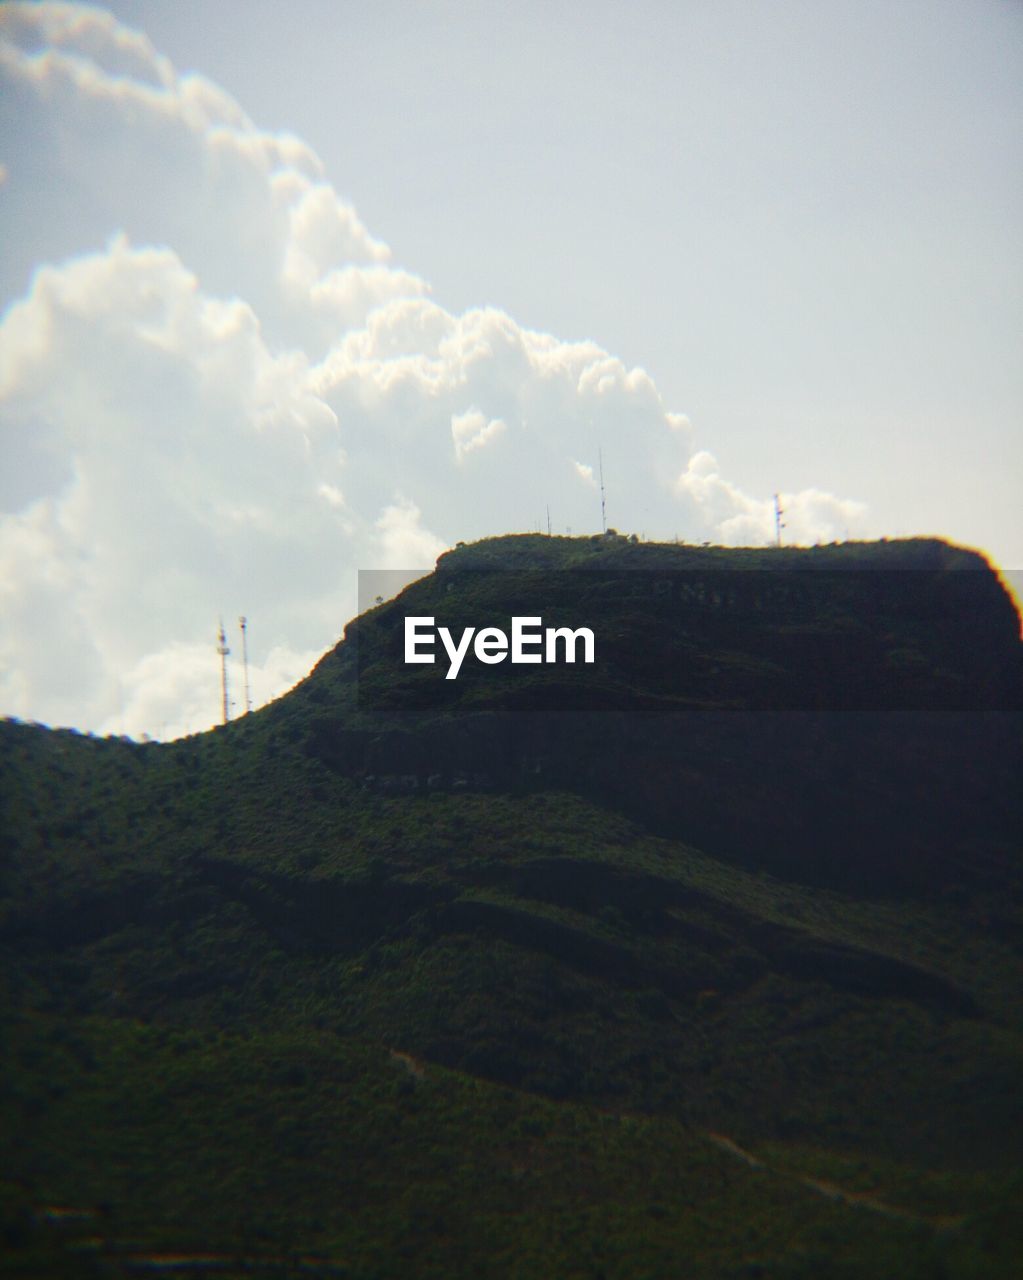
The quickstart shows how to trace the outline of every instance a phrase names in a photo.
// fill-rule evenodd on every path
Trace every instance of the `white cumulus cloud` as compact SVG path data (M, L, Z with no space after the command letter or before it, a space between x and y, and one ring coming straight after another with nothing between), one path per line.
M506 429L506 423L501 419L487 420L486 416L473 408L451 418L451 429L456 456L460 461L475 450L481 449L499 437Z
M677 493L693 502L725 545L761 545L775 538L775 499L754 499L720 476L716 459L708 451L699 451L692 456L676 482ZM865 532L866 508L863 504L810 488L795 494L780 494L786 541L798 543L824 542L858 536Z
M258 705L299 679L355 612L357 569L426 567L455 540L543 526L548 506L556 531L600 528L594 468L602 451L610 521L655 535L761 543L774 536L771 500L750 497L719 475L711 454L692 452L694 431L686 416L666 407L652 379L591 342L571 342L525 329L496 307L453 314L431 300L426 282L398 263L336 190L315 153L296 137L262 131L228 94L201 75L183 75L145 38L100 9L72 4L11 4L0 7L0 235L9 250L0 281L0 712L107 731L173 735L206 727L220 714L216 620L249 617L251 691ZM861 527L862 507L813 490L785 497L789 538L811 542ZM237 651L230 668L236 710L243 701Z

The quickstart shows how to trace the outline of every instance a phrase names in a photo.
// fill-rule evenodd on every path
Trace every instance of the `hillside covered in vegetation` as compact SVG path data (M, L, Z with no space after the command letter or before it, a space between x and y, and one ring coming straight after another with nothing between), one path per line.
M530 536L487 540L442 556L435 572L358 618L307 679L280 701L217 730L168 745L107 740L10 722L0 724L0 1030L2 1034L0 1276L173 1274L488 1277L1014 1277L1023 1261L1023 887L1021 883L1023 670L1018 615L994 573L977 554L931 540L753 551ZM596 633L594 664L466 664L459 677L403 663L403 619L428 615L453 629L507 624L517 614Z

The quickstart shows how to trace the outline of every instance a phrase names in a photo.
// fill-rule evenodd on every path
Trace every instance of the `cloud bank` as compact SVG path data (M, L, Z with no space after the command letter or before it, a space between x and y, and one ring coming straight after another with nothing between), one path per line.
M3 274L0 363L0 712L96 730L171 736L207 727L219 714L219 671L213 649L217 619L249 616L253 699L260 704L300 679L356 610L356 569L428 566L454 540L545 526L548 505L556 532L600 529L593 465L602 449L611 523L652 536L757 544L773 537L772 500L748 496L723 477L684 416L667 410L651 378L590 342L570 342L527 330L493 307L451 314L431 300L427 282L399 265L327 179L317 155L298 138L261 131L227 93L200 75L181 75L146 39L98 8L44 3L3 5L0 16L0 234L13 251ZM784 497L791 540L828 540L863 529L863 506L810 490ZM232 678L240 709L240 669L232 659Z

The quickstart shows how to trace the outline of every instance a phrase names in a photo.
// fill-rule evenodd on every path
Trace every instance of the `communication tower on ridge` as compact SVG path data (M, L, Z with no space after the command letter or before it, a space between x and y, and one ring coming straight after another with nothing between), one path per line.
M250 693L247 645L247 620L245 616L240 616L239 622L242 638L244 680L245 714L249 714L252 709Z
M776 492L774 496L775 520L776 546L781 546L781 530L786 527L781 518L784 513L784 509L780 504L780 500L779 496Z
M607 530L606 513L606 497L602 461L602 450L598 449L599 474L600 484L602 527L602 533L606 534Z
M230 652L226 639L222 618L219 624L218 644L217 651L221 660L222 711L223 723L227 724L229 720L229 699L227 666L226 659Z

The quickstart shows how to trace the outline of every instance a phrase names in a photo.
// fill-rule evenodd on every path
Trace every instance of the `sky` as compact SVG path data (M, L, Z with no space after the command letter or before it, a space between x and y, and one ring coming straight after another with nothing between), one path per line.
M239 615L248 616L250 680L257 705L301 679L356 611L357 570L427 568L454 541L513 530L600 530L599 459L603 460L609 524L649 537L757 545L773 540L773 493L781 493L788 542L934 533L985 550L1003 569L1023 568L1019 478L1023 473L1023 5L1016 0L736 0L621 3L277 0L120 0L107 6L0 3L0 713L95 731L171 737L205 728L219 718L218 619L228 627L234 711L242 710Z

